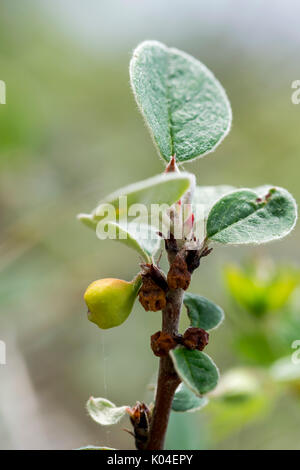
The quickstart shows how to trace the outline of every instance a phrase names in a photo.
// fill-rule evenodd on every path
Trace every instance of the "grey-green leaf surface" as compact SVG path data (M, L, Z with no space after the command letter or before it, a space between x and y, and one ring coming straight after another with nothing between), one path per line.
M196 396L192 390L191 390L182 382L178 387L175 393L172 405L172 410L178 412L184 412L191 411L189 412L197 411L204 407L209 402L208 398L204 396L202 397Z
M217 367L209 356L202 351L194 350L189 350L181 346L169 352L173 362L174 366L178 374L187 387L195 393L195 394L200 396L214 389L218 382L219 374Z
M273 188L267 191L264 196L258 197L258 188L254 190L242 189L231 193L223 197L214 205L209 214L207 221L207 239L225 244L256 244L263 243L282 238L291 232L295 225L297 217L297 207L295 201L288 191L281 188Z
M131 248L141 255L145 262L151 262L151 258L159 248L161 240L154 228L148 225L132 222L126 225L121 223L121 225L115 222L109 221L107 222L103 222L103 228L104 232L111 231L112 236L108 238L122 243ZM101 239L100 225L97 225L97 234Z
M91 214L79 214L78 217L84 223L92 228L96 228L98 221L103 219L116 221L126 216L135 217L140 216L139 211L139 207L134 205L138 204L143 205L143 208L149 210L153 204L170 206L179 200L194 182L194 175L184 172L179 173L164 173L125 187L118 190L103 199ZM137 213L129 211L135 207L137 209Z
M239 188L229 185L218 185L214 186L196 186L193 193L193 199L192 203L193 207L193 212L195 217L195 221L200 220L207 219L209 213L214 204L220 199L224 196L238 189ZM254 191L258 197L262 197L267 194L269 190L275 186L269 185L263 185L250 190Z
M126 413L127 406L116 407L113 403L106 399L102 398L97 398L91 397L86 404L86 408L90 416L93 420L99 424L104 425L111 425L115 424L120 421L120 420Z
M235 187L228 185L219 185L215 186L196 186L194 191L192 204L193 206L193 212L195 217L195 221L200 220L207 219L209 213L212 207L220 198L236 189Z
M204 155L214 150L229 131L231 123L231 107L225 92L220 83L206 66L188 54L173 48L169 48L157 41L145 41L135 49L130 65L130 75L131 83L137 103L143 115L160 154L164 160L169 161L172 155L176 155L177 162L185 162Z
M193 327L203 328L205 330L210 330L218 327L224 318L224 312L221 307L204 297L199 295L189 293L185 293L183 303L187 309L187 313L190 319L192 328Z

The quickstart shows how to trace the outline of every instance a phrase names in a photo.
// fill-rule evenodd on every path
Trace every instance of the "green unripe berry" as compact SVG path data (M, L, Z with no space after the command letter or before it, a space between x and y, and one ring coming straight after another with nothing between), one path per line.
M106 278L104 279L96 280L88 287L84 295L85 301L88 307L88 319L96 324L99 328L104 329L112 328L118 326L124 322L130 314L139 289L141 281L137 278L130 282L113 278Z

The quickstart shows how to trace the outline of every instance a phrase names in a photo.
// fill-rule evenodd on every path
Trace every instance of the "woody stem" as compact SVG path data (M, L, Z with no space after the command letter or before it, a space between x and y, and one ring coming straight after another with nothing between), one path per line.
M168 355L160 358L159 370L156 395L148 443L147 450L162 450L164 447L164 443L173 400L176 389L181 381L174 368L171 358ZM178 334L178 327L184 291L181 289L168 290L166 298L166 306L162 312L162 331L172 335Z

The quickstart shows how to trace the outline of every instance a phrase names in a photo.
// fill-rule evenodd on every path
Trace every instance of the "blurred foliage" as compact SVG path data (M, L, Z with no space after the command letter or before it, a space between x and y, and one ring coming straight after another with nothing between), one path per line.
M251 423L256 420L263 421L271 407L270 399L265 394L257 394L244 400L235 402L227 401L226 402L217 400L210 403L209 411L211 415L210 425L212 429L211 433L213 442L217 442L227 437L232 433L239 431L242 427Z
M300 273L290 268L275 269L267 263L258 262L260 263L249 263L242 270L239 266L228 265L225 270L225 279L230 292L236 302L249 312L257 316L261 316L267 313L281 309L285 305L300 279Z
M117 426L109 432L90 421L83 408L89 395L108 397L115 403L134 404L136 400L146 400L145 389L158 364L149 347L149 336L160 328L159 314L147 314L137 305L122 329L100 333L87 320L83 296L86 286L95 279L113 277L131 280L140 258L112 241L102 244L76 221L76 214L117 188L160 172L162 167L139 115L129 88L128 63L131 49L144 38L155 38L192 53L210 67L225 86L233 108L233 129L216 153L185 167L196 174L200 185L228 184L252 187L267 183L286 187L300 201L299 170L299 108L290 102L290 84L299 72L292 41L285 43L279 57L277 48L266 49L263 43L252 55L231 32L208 27L202 3L185 2L195 21L194 29L179 17L176 8L165 10L155 4L153 11L165 25L161 30L146 16L137 30L137 3L115 7L114 2L83 2L99 22L98 29L107 35L91 48L69 25L68 20L79 6L61 1L67 8L62 12L55 3L53 15L45 8L46 2L33 1L3 0L0 9L0 78L7 84L7 105L0 105L0 339L6 341L8 365L0 367L0 447L4 449L35 448L75 448L90 442L123 448L133 448L132 439ZM248 323L259 321L280 324L280 343L285 356L290 353L290 342L300 330L296 309L286 306L285 318L278 311L271 314L242 316L242 312L226 304L220 276L222 265L240 257L270 255L286 264L300 262L298 227L287 240L262 248L218 249L202 264L193 281L191 291L208 297L223 307L227 316L221 328L211 334L209 353L221 367L221 373L243 362L230 347L237 331L237 323L247 331ZM300 413L298 400L285 395L284 405L273 408L272 415L258 425L244 426L233 436L219 429L224 441L209 441L205 411L172 418L168 441L169 448L205 447L246 448L259 442L265 447L299 448ZM257 29L257 19L248 17L249 29ZM188 427L195 438L184 441ZM80 23L89 29L87 18L80 16ZM111 24L107 25L107 10L112 9ZM107 48L113 42L119 46L107 53ZM187 321L183 314L182 330Z
M239 355L249 363L264 366L268 365L278 358L290 352L291 343L287 341L288 330L296 340L297 338L297 330L294 325L298 317L293 318L288 312L288 308L297 309L297 302L292 303L292 295L300 285L300 270L287 266L276 266L269 260L263 257L246 262L243 266L227 265L224 270L225 281L229 291L236 305L242 307L238 311L234 308L229 311L231 315L239 326L235 333L234 346ZM281 331L285 331L284 336Z
M233 323L233 345L240 363L252 364L251 367L230 369L222 375L219 385L211 394L211 398L207 410L210 415L210 425L214 441L223 439L232 433L237 432L244 426L256 421L262 422L275 408L283 394L288 395L292 393L300 406L300 364L292 361L293 349L300 345L300 314L299 293L298 289L300 284L299 270L286 266L276 266L269 260L261 258L249 260L240 266L231 265L224 268L224 275L228 290L235 304L228 312L229 317L240 320ZM239 305L242 309L235 310Z

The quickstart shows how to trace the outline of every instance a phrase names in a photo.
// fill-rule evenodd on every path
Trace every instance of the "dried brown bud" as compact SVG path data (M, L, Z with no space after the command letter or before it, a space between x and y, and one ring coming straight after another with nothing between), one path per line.
M209 335L204 329L195 327L191 327L186 330L183 336L182 343L187 349L195 350L196 349L202 351L208 343L209 341Z
M153 352L156 356L160 357L168 355L169 351L177 346L177 342L170 334L160 331L157 332L151 336L151 347Z
M150 275L143 275L142 278L142 284L141 288L139 292L139 300L143 307L147 311L158 311L164 309L166 305L166 295L164 290L160 287L151 279Z
M188 269L188 270L191 274L195 271L194 270L198 268L200 264L201 255L200 254L200 250L189 250L187 253L186 257L186 261Z
M178 252L178 248L177 241L172 233L169 233L168 239L167 237L165 240L165 248L168 254L176 255Z
M145 450L149 437L149 432L152 413L145 403L137 402L135 406L126 410L129 415L131 423L135 432L131 433L135 438L135 442L137 450Z
M201 250L188 250L186 256L186 262L188 267L188 271L192 274L196 268L197 269L199 267L201 258L208 256L211 252L212 252L213 248L209 248L206 246Z
M153 264L143 263L142 265L141 263L142 272L142 276L146 276L151 278L155 283L158 286L166 292L167 292L168 288L168 286L166 278L164 274L159 267Z
M171 289L176 289L181 288L185 291L189 286L191 278L191 273L189 272L187 264L181 251L176 256L173 262L170 267L167 278L168 284Z
M143 420L143 415L145 415L149 418L151 415L151 413L149 409L145 403L143 403L137 402L136 405L131 408L129 406L126 410L130 417L130 420L133 425L138 424Z
M206 247L202 250L201 254L201 258L204 257L208 256L213 250L213 248Z

